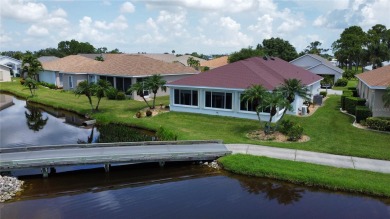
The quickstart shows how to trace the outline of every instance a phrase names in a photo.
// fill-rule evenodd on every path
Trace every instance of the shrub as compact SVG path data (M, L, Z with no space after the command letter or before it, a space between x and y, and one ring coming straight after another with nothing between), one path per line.
M287 134L291 128L295 125L295 122L291 121L287 119L285 119L281 121L279 128L279 132L281 132L283 134L287 135Z
M372 113L370 109L366 106L356 106L356 110L355 114L356 118L356 120L359 124L362 121L366 120L367 118L372 116Z
M345 106L345 110L350 114L355 115L356 111L356 106L365 106L365 104L366 100L361 98L353 97L346 97L344 101Z
M21 79L20 81L21 85L24 85L25 81L25 79Z
M321 96L326 97L327 96L327 92L325 91L321 91L320 94Z
M139 110L136 114L137 119L138 118L141 118L142 116L142 114Z
M289 142L290 141L297 141L302 138L303 132L303 127L297 124L296 124L294 125L290 128L290 129L287 134Z
M335 84L335 86L345 87L348 83L348 80L343 78L341 78L337 80Z
M151 110L147 110L146 113L147 118L148 117L152 116L152 111Z
M124 92L117 92L116 99L119 100L125 100L126 98L126 96Z
M163 141L176 141L178 137L175 133L169 130L162 127L161 127L157 130L156 135L158 139L158 140Z
M106 91L106 95L108 99L113 100L115 100L117 96L118 90L116 88L112 87L110 88Z
M344 78L348 80L353 79L355 76L355 72L352 70L348 70L344 71L344 72L342 76Z
M45 82L39 82L40 85L46 87L50 88L51 89L56 89L57 88L55 84L53 84Z
M343 91L343 95L341 95L341 106L342 110L346 110L345 103L345 98L352 96L352 92L350 91Z
M390 117L370 117L366 119L366 123L369 128L377 130L386 131L390 131Z
M355 87L350 87L349 86L348 91L352 92L352 96L357 97L358 97L358 95L357 88Z

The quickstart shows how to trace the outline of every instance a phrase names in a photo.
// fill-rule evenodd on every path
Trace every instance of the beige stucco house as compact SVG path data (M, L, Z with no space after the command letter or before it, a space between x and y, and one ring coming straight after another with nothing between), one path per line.
M11 67L3 65L0 64L0 82L6 82L11 81Z
M98 61L83 55L71 55L54 61L42 63L44 71L39 72L39 80L54 84L58 87L62 87L65 91L75 89L80 82L86 80L90 82L95 82L100 79L110 81L111 85L120 91L126 92L129 87L138 81L142 81L146 78L150 76L159 74L168 82L174 81L198 73L195 69L183 65L178 63L168 63L141 55L119 54L104 54L104 61ZM169 95L168 89L167 92L159 91L156 96ZM138 96L132 93L131 98L136 99L142 99ZM146 98L150 92L145 91Z
M390 65L386 66L380 68L360 74L356 75L359 81L357 87L359 96L367 100L366 104L372 111L373 117L390 117L390 107L385 107L382 100L382 97L385 92L386 88L390 86Z

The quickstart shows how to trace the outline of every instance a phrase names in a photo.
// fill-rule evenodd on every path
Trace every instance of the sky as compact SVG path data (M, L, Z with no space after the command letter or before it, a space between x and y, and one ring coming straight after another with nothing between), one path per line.
M171 53L173 49L178 54L197 52L205 54L229 54L242 48L250 46L254 47L265 39L273 37L279 37L290 42L299 52L306 48L311 42L320 41L323 48L331 48L331 44L338 39L345 28L354 25L361 26L365 32L376 24L382 24L390 29L390 0L135 0L131 1L119 0L0 0L0 51L34 51L46 48L57 48L58 42L73 39L82 42L88 42L96 47L107 47L109 51L118 48L121 52L130 53L144 52L149 53Z

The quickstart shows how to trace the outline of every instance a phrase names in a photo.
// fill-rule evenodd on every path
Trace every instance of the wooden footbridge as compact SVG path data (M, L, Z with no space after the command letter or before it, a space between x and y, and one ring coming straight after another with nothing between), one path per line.
M221 141L180 141L164 142L155 141L151 142L132 142L110 143L82 144L58 145L35 146L10 148L0 148L0 171L9 171L17 169L34 168L41 168L44 177L47 177L50 169L59 166L98 164L104 164L105 170L109 171L110 164L115 163L141 163L158 162L162 167L166 162L181 161L201 161L212 160L232 153L230 152Z

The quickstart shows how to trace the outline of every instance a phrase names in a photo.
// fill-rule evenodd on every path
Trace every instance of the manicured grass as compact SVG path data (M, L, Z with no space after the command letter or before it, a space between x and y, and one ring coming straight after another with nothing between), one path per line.
M358 81L359 80L349 80L347 86L343 87L339 87L335 86L331 89L335 90L348 90L348 87L357 87Z
M390 134L379 133L365 130L358 129L352 126L353 118L344 114L339 111L339 96L330 96L326 101L324 106L320 107L312 116L306 117L287 116L285 117L298 122L304 127L304 133L310 137L310 141L303 143L290 143L262 142L250 139L245 135L249 132L260 128L258 121L226 117L187 113L170 112L161 114L151 118L143 118L139 119L134 117L135 113L139 110L146 107L143 101L126 100L119 101L103 99L99 107L100 111L91 115L100 123L107 123L111 122L137 126L154 130L156 130L161 126L177 134L179 140L199 140L220 139L227 143L245 143L256 144L321 152L379 159L390 160ZM73 93L56 90L50 90L46 88L41 88L36 92L37 96L29 99L29 100L68 110L71 110L82 114L91 113L87 98L84 96L76 97ZM0 83L0 90L8 91L25 98L29 97L29 91L25 89L17 82L8 82L6 83ZM156 100L157 108L162 103L168 105L169 101L168 97L161 97ZM98 101L94 98L94 104Z
M223 167L225 169L234 173L259 177L264 177L288 181L294 183L310 186L315 186L335 190L363 193L365 194L390 197L390 174L386 174L359 170L338 168L307 163L276 159L249 155L236 154L219 158L218 161Z

